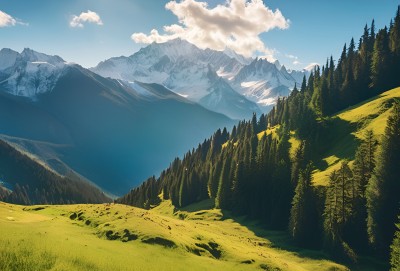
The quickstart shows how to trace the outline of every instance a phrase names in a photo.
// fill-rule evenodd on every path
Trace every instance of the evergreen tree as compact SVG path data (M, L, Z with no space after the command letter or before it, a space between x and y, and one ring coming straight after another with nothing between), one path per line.
M390 80L389 76L391 73L391 59L389 47L389 42L387 28L385 27L384 29L380 30L376 37L372 56L371 77L371 85L376 93L388 90L390 86Z
M395 17L393 25L390 30L389 33L389 43L390 51L392 52L393 60L391 69L392 73L391 76L393 80L391 83L393 87L396 87L400 85L400 77L398 73L400 69L400 6L399 6Z
M316 200L313 189L312 182L312 165L308 164L305 169L300 171L298 183L295 190L295 194L293 198L291 212L290 211L289 230L290 234L297 243L303 246L313 246L318 230L318 214L316 210Z
M232 180L230 175L231 171L231 160L232 162L230 155L229 155L226 150L224 157L224 161L219 181L217 194L215 200L215 204L216 208L227 209L232 206L231 205L231 196ZM226 148L228 148L228 147L233 144L229 144Z
M391 261L390 259L391 265L391 271L400 271L400 223L399 223L397 224L396 225L397 229L393 242L391 246ZM400 217L399 215L399 219L400 221Z
M380 252L384 255L388 255L389 246L392 240L395 229L395 224L399 207L400 184L399 180L400 172L400 106L398 102L395 102L392 114L388 119L384 135L382 141L380 154L376 160L376 167L367 188L368 220L368 232L370 241L375 247Z
M368 182L371 177L373 171L375 167L375 154L377 146L377 142L372 131L373 130L366 130L364 137L365 137L364 142L361 143L356 152L354 164L354 175L355 181L359 186L362 191L364 197L365 190Z

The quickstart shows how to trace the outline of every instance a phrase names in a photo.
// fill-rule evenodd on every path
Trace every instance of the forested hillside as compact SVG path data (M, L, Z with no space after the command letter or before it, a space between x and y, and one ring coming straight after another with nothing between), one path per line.
M375 29L374 21L364 28L364 33L357 45L353 39L345 47L336 65L332 56L322 68L315 69L308 80L304 79L300 88L295 87L289 97L280 99L270 113L241 122L229 132L219 130L197 147L186 154L182 160L177 158L158 178L152 177L117 201L144 208L150 208L164 199L170 199L175 206L182 207L207 198L214 198L216 207L263 221L268 228L287 230L299 246L325 249L334 257L343 261L356 263L360 255L372 255L386 260L389 256L389 250L396 229L395 225L399 213L400 187L400 114L399 95L395 95L384 103L377 115L384 113L388 115L383 135L374 134L372 130L358 127L337 117L338 112L356 104L361 105L378 98L380 94L392 88L400 86L400 7L389 26L379 30ZM334 141L343 150L339 165L327 175L328 185L316 185L313 180L313 172L323 164L321 150L329 149ZM398 235L393 248L393 263L398 265ZM352 138L355 130L364 132L360 138Z
M0 185L0 201L27 205L34 204L62 204L85 203L102 203L111 201L108 197L96 187L86 181L79 179L78 176L64 177L47 168L43 165L17 150L2 140L0 140L0 180L3 184L7 184L7 188Z

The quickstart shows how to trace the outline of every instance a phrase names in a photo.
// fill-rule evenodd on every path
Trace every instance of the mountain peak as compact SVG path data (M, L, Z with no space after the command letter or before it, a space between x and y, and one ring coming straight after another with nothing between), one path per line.
M279 61L280 60L275 60L273 63L279 71L280 69L281 71L282 66Z
M3 79L1 83L2 89L13 95L27 97L35 99L38 94L40 94L51 91L55 85L65 66L65 62L60 56L52 56L37 52L29 48L25 48L21 53L16 52L10 49L2 49L0 52L0 70L2 71Z
M241 63L241 64L246 65L250 63L251 62L251 58L247 58L242 55L239 54L230 48L229 47L225 47L223 53L229 57L235 59Z
M56 55L54 56L47 55L42 53L40 53L29 48L24 48L20 55L24 61L35 62L46 62L53 65L57 65L64 64L65 62L62 58Z
M8 68L14 65L18 56L19 56L19 53L8 48L4 48L0 50L0 70L3 70Z

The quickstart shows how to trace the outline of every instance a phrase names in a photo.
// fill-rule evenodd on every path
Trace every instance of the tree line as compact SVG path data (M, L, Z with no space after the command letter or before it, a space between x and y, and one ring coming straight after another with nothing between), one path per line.
M314 186L312 178L314 150L322 147L319 140L326 130L326 122L332 114L400 85L400 6L390 26L376 31L373 20L370 27L365 26L363 35L360 39L357 48L353 39L345 46L337 64L330 58L322 68L317 67L308 78L304 77L300 88L295 86L289 97L279 98L275 107L269 113L258 118L254 115L250 121L242 121L229 132L225 129L216 131L213 136L184 155L183 159L176 158L158 178L152 177L116 201L144 208L150 208L160 202L160 193L163 199L170 199L177 208L209 198L215 199L215 207L260 220L270 229L287 230L300 247L323 248L333 256L345 261L357 262L359 254L372 253L388 260L392 243L392 266L399 265L399 232L394 240L397 218L399 214L400 177L400 106L398 101L393 101L391 115L388 120L384 135L380 141L371 131L366 131L363 140L356 150L354 162L342 161L339 168L331 173L328 187ZM288 140L295 135L301 143L290 158L291 145ZM277 129L271 133L273 127Z
M87 203L102 203L111 201L100 189L89 183L76 177L62 176L50 170L17 150L4 141L0 139L0 180L8 183L12 186L12 190L6 189L0 186L0 200L11 203L27 205L36 204L64 204Z

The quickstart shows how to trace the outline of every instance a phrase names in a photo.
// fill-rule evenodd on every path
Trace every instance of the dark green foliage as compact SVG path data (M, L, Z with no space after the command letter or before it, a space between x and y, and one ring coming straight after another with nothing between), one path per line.
M218 208L225 209L229 209L231 206L231 197L232 193L231 192L232 184L231 163L231 159L230 155L228 156L223 158L224 162L220 176L217 195L215 201L215 206ZM226 149L231 148L232 144L229 144L226 148ZM226 155L227 155L228 151L226 150L222 153Z
M392 265L391 271L400 271L400 223L398 224L396 224L397 229L393 242L391 246L391 267Z
M367 190L368 216L368 232L370 241L381 254L388 256L389 246L392 240L395 229L395 224L399 207L400 184L399 180L400 172L400 105L395 102L392 114L388 119L385 131L382 141L381 151L376 160L376 168L368 185Z
M349 228L353 229L349 226L353 224L355 211L354 204L360 196L356 187L351 169L349 167L347 162L342 162L340 169L337 171L333 171L329 177L329 184L326 197L324 216L325 247L335 256L339 258L356 262L357 258L353 247L349 246L353 241L352 237L346 234Z
M353 202L352 211L353 209L352 219L347 228L345 233L350 241L352 246L356 248L357 250L365 252L368 246L367 242L367 230L366 225L367 213L365 191L372 174L375 167L375 156L377 145L378 144L371 129L365 132L364 140L357 149L353 166L353 176L354 180L353 187L354 191L351 193L355 195Z
M62 204L85 203L97 203L110 202L111 200L107 197L97 188L88 182L81 180L76 177L69 176L63 177L51 171L32 159L21 153L5 142L0 139L0 172L1 180L5 181L13 186L13 192L8 192L0 186L0 200L12 203L23 204L27 205L34 204Z
M375 154L377 146L377 141L374 136L373 132L370 130L365 131L365 139L358 148L356 152L354 164L354 177L359 186L362 191L362 194L364 194L368 182L371 177L372 173L375 168Z
M306 169L300 171L299 178L295 191L295 194L293 198L289 224L289 230L290 234L297 243L303 246L314 247L318 242L318 223L317 200L312 184L312 164L310 163L304 168Z
M222 132L218 130L211 139L206 140L195 149L187 153L182 160L176 159L167 170L163 171L157 180L153 177L123 197L116 201L144 208L149 208L160 201L159 196L162 192L164 199L170 199L175 206L182 207L207 198L215 198L216 207L233 211L238 214L243 214L260 219L273 228L282 229L287 227L294 187L290 180L290 170L291 162L289 158L289 133L285 125L278 129L276 139L270 135L258 140L257 133L266 129L268 116L262 115L258 121L255 115L249 122L241 121L235 130L236 136L229 135L226 131Z
M374 48L372 56L371 77L372 81L371 86L377 91L384 89L388 89L391 85L389 76L391 73L391 68L392 70L391 64L392 60L389 48L389 38L386 26L385 28L379 31L376 37L375 43L374 44Z

